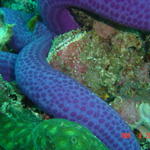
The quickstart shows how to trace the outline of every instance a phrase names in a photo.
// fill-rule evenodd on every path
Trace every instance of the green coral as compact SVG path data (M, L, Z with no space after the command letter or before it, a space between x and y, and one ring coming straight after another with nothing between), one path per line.
M17 150L15 149L24 150L28 149L33 150L49 150L47 149L54 150L75 150L86 149L93 150L91 149L100 150L108 150L104 144L92 134L89 130L74 122L69 121L62 119L57 119L43 120L41 116L29 108L24 108L21 101L22 101L23 97L17 88L15 82L10 82L4 81L1 77L0 79L0 122L0 145L3 149L10 150Z
M0 145L6 149L9 150L13 150L17 149L24 150L28 149L33 150L49 150L47 149L56 150L75 150L86 149L93 150L91 149L100 150L108 150L89 130L73 122L68 121L63 119L53 119L41 121L39 120L35 121L35 120L31 121L24 119L21 118L21 114L18 114L19 118L10 118L4 114L0 113L0 122L1 120L0 129L0 139L1 137Z
M36 0L2 0L2 4L4 7L11 8L11 9L24 11L28 13L32 13L38 11L36 10L37 8L37 4Z

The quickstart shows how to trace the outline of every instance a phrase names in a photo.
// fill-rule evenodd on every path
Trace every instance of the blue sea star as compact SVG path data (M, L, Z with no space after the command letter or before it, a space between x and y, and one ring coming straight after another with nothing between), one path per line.
M63 118L80 123L88 128L112 150L139 150L140 148L133 134L128 126L122 119L117 112L110 107L110 106L89 90L73 79L54 69L45 61L46 57L53 38L57 35L79 27L79 26L74 20L67 8L72 6L84 9L116 22L117 23L142 30L149 31L150 29L150 20L146 19L150 17L150 1L142 0L144 1L136 0L40 0L38 1L41 14L45 24L47 25L48 29L43 25L39 23L33 33L30 32L25 25L26 19L21 17L22 15L18 12L6 9L2 9L5 14L6 22L11 23L16 23L16 27L14 29L14 36L10 43L13 48L22 49L17 58L15 55L7 61L6 61L7 52L3 58L0 52L0 66L8 68L7 70L13 71L13 66L9 67L11 63L15 64L15 77L17 82L24 94L28 96L33 102L48 114L52 114L57 118ZM1 74L9 77L5 79L11 80L13 77L2 69L0 69ZM121 137L121 133L130 133L131 136L128 140ZM42 36L42 31L44 31Z

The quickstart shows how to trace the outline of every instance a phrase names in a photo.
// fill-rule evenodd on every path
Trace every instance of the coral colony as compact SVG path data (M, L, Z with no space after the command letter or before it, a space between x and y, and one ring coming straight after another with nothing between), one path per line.
M150 45L150 37L149 33L150 29L150 1L146 0L76 0L2 0L0 4L0 140L0 149L9 150L49 150L149 150L150 146Z

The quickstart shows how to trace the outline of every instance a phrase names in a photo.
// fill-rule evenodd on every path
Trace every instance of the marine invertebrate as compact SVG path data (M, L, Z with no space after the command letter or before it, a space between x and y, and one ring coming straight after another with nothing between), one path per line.
M4 79L8 81L11 81L15 79L15 71L14 73L15 66L17 55L17 54L10 53L8 52L4 52L0 51L0 72Z
M33 118L29 120L27 120L27 118L22 119L21 116L22 116L21 112L15 112L17 113L15 114L20 114L15 118L11 118L4 114L0 113L0 122L1 120L0 129L0 137L3 139L0 141L0 145L4 148L8 150L17 149L15 148L25 150L29 148L34 150L41 149L39 150L52 149L59 150L70 149L74 150L79 149L84 149L84 148L100 150L108 150L90 131L74 122L72 122L62 119L55 119L45 120L43 121L37 118ZM28 114L28 118L32 116L32 114ZM13 130L11 129L14 128Z
M54 114L55 117L60 117L75 121L88 127L98 137L111 149L119 150L122 149L134 149L138 150L139 146L132 133L127 125L119 116L117 112L116 112L109 106L97 96L79 83L51 67L45 62L45 58L47 54L53 35L48 33L40 37L36 40L25 46L18 56L15 69L16 75L16 80L18 84L24 93L30 98L41 108L46 112L50 114ZM119 0L113 1L101 0L94 1L70 0L71 1L63 0L59 1L49 0L39 0L40 7L42 16L50 31L56 34L60 34L75 28L79 27L77 23L73 19L66 7L73 6L81 7L82 8L115 21L121 24L145 30L150 30L149 21L146 20L149 14L149 2L145 1L136 1L136 3L132 1L121 1ZM131 133L131 138L127 140L121 138L120 133L127 132ZM137 11L141 8L143 8L143 11ZM115 125L112 128L111 124Z
M20 53L17 60L16 67L15 72L16 70L16 79L18 83L21 87L22 91L26 94L42 109L49 114L53 114L57 118L65 118L72 121L75 121L87 127L98 137L110 148L113 149L117 147L120 148L124 148L124 143L122 146L122 142L128 144L128 148L138 149L137 145L131 145L126 143L131 142L135 142L133 139L134 135L131 133L132 137L128 141L120 136L124 132L130 132L130 130L126 124L118 115L114 110L98 97L80 84L74 80L54 69L47 64L44 59L46 54L44 56L44 50L48 51L47 47L51 46L49 42L50 37L44 36L33 42L25 47ZM114 126L110 125L114 122L119 122ZM46 79L51 79L49 80L43 80L43 76ZM118 138L122 141L118 143ZM115 133L112 135L110 130ZM107 136L107 140L105 140L105 135ZM32 56L32 60L28 59ZM30 74L26 73L30 71ZM113 118L111 117L113 113ZM30 63L30 66L27 64ZM44 42L44 44L40 45ZM49 85L51 85L49 89ZM113 141L113 143L109 141ZM115 137L112 136L116 135ZM32 68L29 67L32 66Z
M58 119L42 120L41 115L34 111L30 108L25 108L22 104L22 100L24 96L20 92L16 86L15 82L10 82L4 81L1 77L0 79L0 123L1 121L0 128L0 137L3 137L3 140L0 141L0 145L5 149L9 150L16 149L21 149L25 150L29 148L32 149L56 149L60 150L67 149L83 149L86 147L92 149L102 149L107 150L107 148L87 129L83 127L78 124L62 119Z
M127 1L116 0L112 1L106 0L93 0L95 1L89 0L82 1L78 0L74 1L74 0L69 1L69 3L66 1L59 1L59 4L54 2L56 1L54 0L45 0L44 2L42 1L38 1L40 2L40 6L42 10L41 15L51 31L55 31L55 33L63 33L70 30L70 29L74 29L78 27L78 25L73 19L66 7L61 8L56 6L63 4L65 6L72 6L81 8L93 13L94 13L123 25L147 31L149 31L150 29L149 22L150 24L149 17L149 4L150 2L145 0L141 1L140 0L134 1L127 0ZM143 10L144 11L139 11L139 10ZM48 16L46 15L44 14L48 14Z

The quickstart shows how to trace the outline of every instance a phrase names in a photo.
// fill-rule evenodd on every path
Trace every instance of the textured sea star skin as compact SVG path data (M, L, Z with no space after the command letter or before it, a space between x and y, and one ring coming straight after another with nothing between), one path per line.
M15 73L14 75L15 70L13 69L15 69L15 65L17 57L17 54L13 54L8 52L0 52L0 72L4 79L4 80L11 81L15 79Z
M45 58L49 49L51 36L49 35L45 35L40 38L32 42L25 47L20 53L17 59L15 73L16 71L16 80L18 84L24 93L37 105L48 114L53 114L57 118L64 118L69 120L74 121L87 127L99 138L112 150L124 150L128 149L133 150L138 150L139 146L133 134L130 130L128 126L120 117L118 113L113 110L110 106L93 93L76 81L49 66L49 65L45 60ZM131 138L125 139L121 137L121 133L125 133L131 133Z
M45 22L51 31L55 32L56 33L63 33L70 30L70 29L74 29L78 27L77 23L74 21L67 8L72 6L84 9L92 13L94 13L104 18L106 18L115 22L129 27L136 28L141 30L150 31L150 0L39 0L40 5L41 14Z
M15 68L16 80L18 84L24 93L26 95L37 105L48 114L53 114L57 118L63 118L80 123L88 128L99 138L112 150L139 150L140 148L133 134L126 123L120 118L119 114L115 111L106 103L75 80L52 68L45 60L50 46L52 46L50 42L54 36L47 31L47 35L46 33L42 36L25 46L19 54L17 59ZM78 27L78 25L73 19L69 12L66 8L70 6L76 6L87 10L95 13L104 17L125 25L143 30L150 30L149 20L145 20L149 18L150 2L137 0L133 1L133 0L85 0L39 0L39 4L41 13L44 20L51 32L58 34L60 34L70 30ZM127 139L121 137L121 133L130 133L131 137Z

